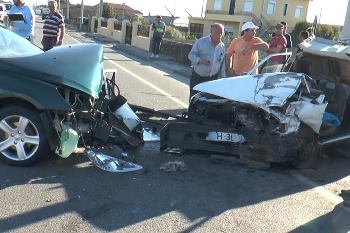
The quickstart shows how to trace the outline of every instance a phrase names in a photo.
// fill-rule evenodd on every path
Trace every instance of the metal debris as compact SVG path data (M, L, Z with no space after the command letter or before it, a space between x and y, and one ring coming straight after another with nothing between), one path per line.
M184 162L182 161L170 161L165 163L160 167L160 171L161 170L169 172L184 171L186 170L186 166Z

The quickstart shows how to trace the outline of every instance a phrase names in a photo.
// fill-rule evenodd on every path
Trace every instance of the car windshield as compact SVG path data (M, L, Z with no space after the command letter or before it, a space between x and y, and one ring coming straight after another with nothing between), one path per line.
M24 38L21 37L9 30L3 27L0 27L0 58L20 57L31 56L42 53L44 52L39 48L30 43L29 41Z

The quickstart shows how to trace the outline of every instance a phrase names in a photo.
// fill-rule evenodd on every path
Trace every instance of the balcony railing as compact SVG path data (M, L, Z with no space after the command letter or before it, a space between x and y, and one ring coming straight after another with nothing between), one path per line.
M209 14L229 14L229 11L221 10L206 10L206 13Z

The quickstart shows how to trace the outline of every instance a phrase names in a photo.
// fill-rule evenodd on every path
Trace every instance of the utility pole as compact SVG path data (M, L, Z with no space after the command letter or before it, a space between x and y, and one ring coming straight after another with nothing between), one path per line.
M99 17L102 17L103 11L103 0L100 0L99 7Z
M84 13L84 0L81 0L81 10L80 19L80 23L79 26L81 32L82 30L83 21Z
M340 35L340 40L348 42L350 42L350 0L348 2L346 16L345 15L344 25L342 29L341 36Z
M201 18L203 18L204 2L206 0L202 0L201 14Z
M66 11L67 15L66 13L66 18L69 19L70 11L70 4L69 0L67 0L67 13Z

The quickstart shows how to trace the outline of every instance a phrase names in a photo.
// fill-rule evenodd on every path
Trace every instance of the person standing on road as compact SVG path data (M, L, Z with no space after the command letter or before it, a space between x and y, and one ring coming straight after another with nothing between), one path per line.
M271 38L269 45L269 47L268 52L273 53L280 53L285 52L286 47L287 45L287 41L283 34L284 26L283 24L278 23L275 28L275 36ZM278 64L282 64L284 60L284 56L275 56L270 59L269 64L272 65Z
M287 22L283 21L279 22L284 26L282 34L283 34L283 35L286 39L287 43L286 48L287 50L291 48L292 48L292 42L291 35L287 32L287 28L288 26Z
M227 61L229 72L233 75L239 75L247 72L251 70L258 62L258 50L262 50L266 51L270 46L260 38L255 36L258 28L253 22L247 22L242 25L241 32L242 36L234 39L231 43L227 51Z
M20 36L27 39L28 40L33 43L34 35L35 18L35 14L32 8L25 4L25 0L13 0L14 5L9 9L11 10L7 13L9 14L13 14L20 13L23 15L23 21L11 21L7 15L5 20L5 22L9 22L12 30L14 32Z
M155 57L155 58L159 58L160 49L161 45L165 32L165 24L162 20L162 17L157 15L156 20L152 25L153 34L152 41L151 51L152 53L150 57L152 58Z
M43 50L46 51L54 47L54 46L58 46L62 44L63 39L65 32L65 28L64 19L62 15L57 11L57 2L53 0L48 1L48 7L50 11L48 15L45 19L43 29L43 37L41 43L43 46Z
M225 46L221 39L224 33L224 26L218 23L214 23L211 27L209 36L203 37L196 41L188 55L188 57L192 64L193 69L190 81L190 98L198 92L192 90L194 86L200 83L217 79L219 76L226 77L225 66Z

